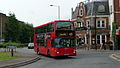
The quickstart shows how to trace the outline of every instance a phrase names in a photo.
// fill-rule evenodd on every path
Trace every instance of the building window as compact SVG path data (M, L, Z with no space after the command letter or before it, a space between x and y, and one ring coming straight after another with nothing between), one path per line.
M104 20L97 20L97 26L96 24L97 28L105 28L106 26L106 21Z
M78 23L78 27L81 27L80 23Z
M90 20L86 21L86 27L90 27L90 21L88 21Z
M102 22L101 26L104 27L105 27L105 21L102 21Z
M77 25L77 27L83 27L83 22L78 22Z
M102 44L106 42L106 35L97 35L97 44Z
M81 7L80 12L80 16L83 16L83 9Z
M83 27L83 22L80 22L80 27Z
M100 27L100 21L97 22L97 27Z

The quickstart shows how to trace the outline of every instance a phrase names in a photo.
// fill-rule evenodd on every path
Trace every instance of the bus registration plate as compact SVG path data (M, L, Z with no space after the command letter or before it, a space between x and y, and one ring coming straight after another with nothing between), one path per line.
M66 56L70 54L64 54Z

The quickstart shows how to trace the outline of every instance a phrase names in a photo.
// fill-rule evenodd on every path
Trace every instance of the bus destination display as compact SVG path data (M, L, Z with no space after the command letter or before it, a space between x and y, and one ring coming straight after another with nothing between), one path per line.
M60 36L58 37L63 36L75 36L74 32L72 31L56 31L56 36Z

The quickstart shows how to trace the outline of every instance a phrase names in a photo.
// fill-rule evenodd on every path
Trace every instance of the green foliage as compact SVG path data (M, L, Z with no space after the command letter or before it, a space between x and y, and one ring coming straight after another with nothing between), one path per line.
M33 32L34 34L33 26L30 24L21 24L20 27L21 29L20 34L20 38L19 39L21 43L27 43L33 41Z
M24 47L28 46L28 43L20 43L12 42L8 42L6 43L0 44L0 48L6 48L6 46L13 46L20 47Z
M115 33L117 28L117 24L113 23L112 24L112 38L114 41L116 36Z
M116 46L117 44L119 41L118 42L118 37L116 37L116 28L117 30L120 26L120 25L116 24L113 22L112 25L112 29L113 27L112 32L112 38Z
M117 30L120 26L120 25L113 23L112 24L112 30L113 28L112 32L112 36L115 37L116 35L116 28Z
M18 41L20 32L19 24L17 18L16 20L15 14L8 14L11 16L8 16L8 21L5 25L6 29L5 27L6 32L5 33L5 37L6 41L10 41L14 42Z
M5 48L7 46L14 46L19 47L23 44L19 43L13 42L6 42L8 43L4 43L0 45L0 46Z
M10 42L8 41L13 42L17 42L24 43L28 43L33 41L33 32L34 34L33 25L31 24L26 23L28 24L25 23L18 23L20 22L16 19L15 14L11 14L11 12L8 17L8 21L5 25L5 31L7 31L3 34L5 34L5 38L6 42Z

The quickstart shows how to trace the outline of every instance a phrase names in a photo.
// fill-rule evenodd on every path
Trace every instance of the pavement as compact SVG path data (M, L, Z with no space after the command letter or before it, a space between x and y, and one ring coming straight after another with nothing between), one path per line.
M26 53L16 52L14 53L17 54L21 56L20 58L10 60L6 61L0 61L0 68L14 68L26 65L34 62L39 60L40 59L39 55L35 54Z
M93 52L97 51L98 52L106 52L113 51L114 52L115 50L109 50L107 49L108 50L101 49L103 50L99 49L95 50L96 49L89 49L91 50L85 49L77 49L77 52L86 51ZM109 55L109 57L117 61L120 61L120 52L119 49L117 53L113 53L114 54ZM117 51L118 50L116 50L116 51Z

